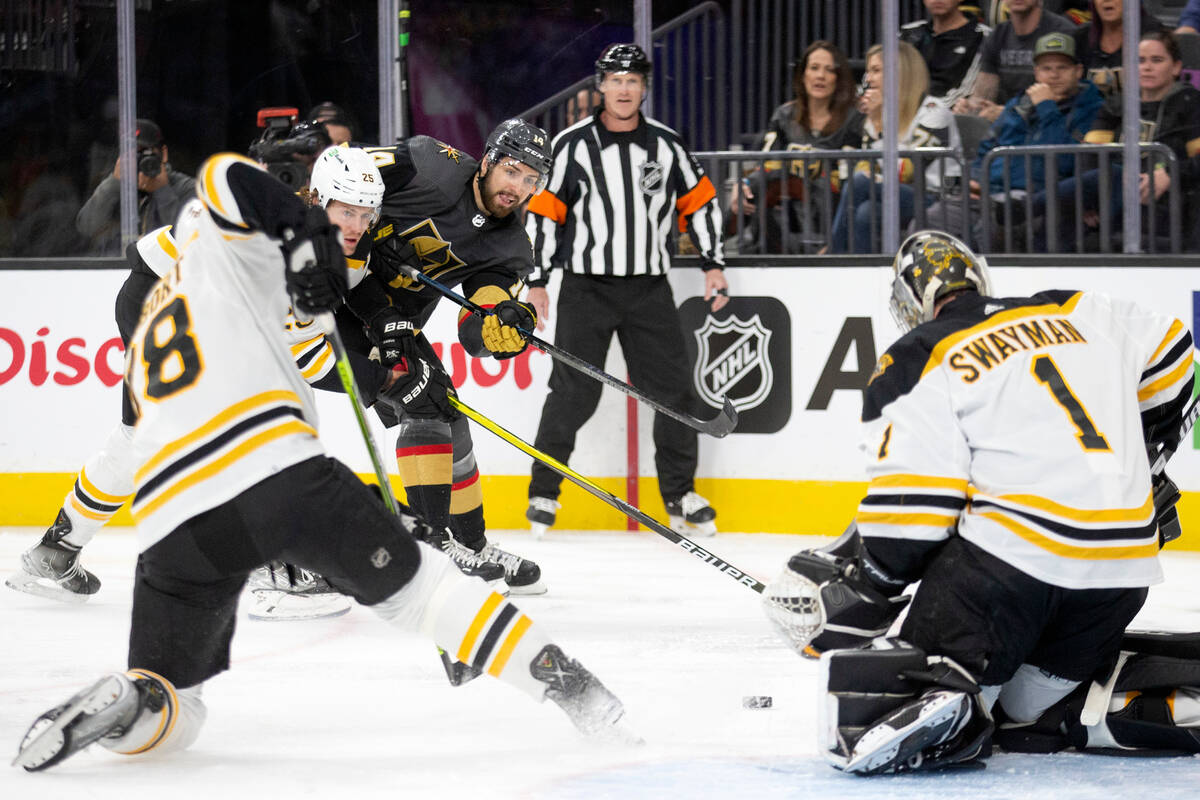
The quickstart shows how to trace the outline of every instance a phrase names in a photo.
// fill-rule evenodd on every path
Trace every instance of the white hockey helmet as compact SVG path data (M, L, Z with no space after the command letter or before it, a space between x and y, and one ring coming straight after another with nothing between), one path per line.
M985 295L991 295L991 284L986 260L981 256L974 254L966 244L950 234L933 230L922 230L911 235L901 244L893 262L893 289L890 304L891 313L900 329L906 332L933 318L937 300L951 293L964 290L976 291Z
M310 193L315 194L319 207L326 208L331 201L336 200L350 205L373 208L377 220L384 193L384 182L371 154L360 148L341 146L334 146L326 149L314 163L309 184Z

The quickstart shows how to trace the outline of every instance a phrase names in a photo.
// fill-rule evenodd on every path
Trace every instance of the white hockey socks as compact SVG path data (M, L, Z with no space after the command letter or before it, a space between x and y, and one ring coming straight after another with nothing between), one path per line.
M145 702L138 716L122 736L102 738L99 743L106 748L123 755L161 754L185 749L195 741L206 718L206 708L201 697L203 684L178 691L167 679L146 670L132 669L125 674L132 679L148 679L154 682L159 690L158 695L150 702Z
M62 540L78 548L85 546L102 526L107 523L133 493L134 487L133 477L137 467L132 444L133 427L119 423L110 433L103 447L92 455L84 464L70 492L66 495L62 507L71 524L71 529Z
M432 639L452 657L515 687L539 701L544 698L547 684L533 676L530 666L550 640L529 618L502 596L489 590L481 580L463 575L447 556L426 544L420 542L421 563L411 582L393 596L371 608L384 619L406 630L420 633Z

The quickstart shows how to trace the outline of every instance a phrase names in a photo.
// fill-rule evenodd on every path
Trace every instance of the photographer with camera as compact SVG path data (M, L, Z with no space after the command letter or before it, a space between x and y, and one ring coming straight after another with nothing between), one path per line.
M294 191L298 191L308 184L311 171L319 155L333 143L323 123L318 121L298 121L298 109L290 107L269 107L258 110L257 125L264 130L259 138L249 146L248 155L262 164L268 172Z
M136 119L137 161L135 174L138 187L139 235L174 222L181 207L194 193L195 182L192 177L174 170L168 162L168 150L158 125L149 119ZM90 253L96 255L118 255L122 253L120 238L120 180L130 172L119 157L111 175L103 179L76 216L76 229L91 241Z

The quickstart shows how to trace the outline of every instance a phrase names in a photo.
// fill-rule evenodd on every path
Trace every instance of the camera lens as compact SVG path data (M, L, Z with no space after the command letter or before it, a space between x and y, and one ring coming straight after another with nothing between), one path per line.
M138 163L138 171L150 178L158 176L162 169L163 164L161 156L156 152L152 150L148 150L140 152Z

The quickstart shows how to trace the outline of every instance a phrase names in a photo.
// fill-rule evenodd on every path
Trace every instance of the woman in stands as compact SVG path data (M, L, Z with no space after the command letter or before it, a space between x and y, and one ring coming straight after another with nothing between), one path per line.
M857 147L861 134L862 114L856 110L856 88L846 56L833 42L819 39L808 46L792 72L793 99L775 108L760 144L762 151L787 151ZM788 177L788 195L792 204L789 231L796 234L802 231L805 209L811 209L810 228L819 228L818 213L829 171L823 161L768 161L734 187L731 193L729 219L735 225L739 215L753 215L764 196L768 207L778 206L784 176ZM767 252L789 252L796 248L783 248L781 224L777 213L767 213ZM752 251L758 243L757 219L752 218L742 239L742 252ZM807 201L803 173L807 169L809 175Z
M1141 141L1165 143L1177 157L1180 191L1184 193L1184 220L1197 207L1194 198L1200 188L1200 90L1179 80L1183 65L1179 44L1173 32L1161 29L1144 35L1139 44L1140 123ZM1089 229L1097 226L1100 205L1098 168L1082 173L1078 182L1073 178L1058 182L1058 239L1054 246L1056 252L1076 251L1075 195L1078 190L1083 196L1084 222ZM1155 233L1168 233L1169 217L1166 202L1155 204L1171 187L1170 173L1164 164L1157 164L1153 170L1142 172L1139 178L1141 203L1155 206ZM1088 143L1111 143L1121 141L1123 96L1116 92L1106 100L1084 140ZM1120 163L1112 165L1110 212L1115 229L1119 229L1122 204ZM1044 212L1046 198L1043 191L1032 198L1034 215ZM1035 237L1035 249L1047 250L1047 237L1044 230ZM1185 225L1185 235L1198 236L1189 226Z
M917 50L906 42L898 44L899 126L900 135L898 145L899 149L961 147L951 111L939 100L927 95L929 80L926 64ZM834 220L829 250L834 253L880 251L882 197L879 161L864 161L857 165L848 188L844 186ZM859 107L865 114L861 132L861 147L865 149L881 149L883 141L883 62L882 45L876 44L867 51L865 83L867 87L860 100ZM911 159L902 158L900 169L900 230L904 229L915 215L916 193L913 185L914 165ZM932 191L941 188L944 177L959 175L960 167L957 161L947 162L944 167L941 159L931 159L924 165L925 187ZM936 196L928 193L921 201L927 206Z
M1075 32L1076 51L1085 69L1085 77L1094 83L1106 98L1122 91L1123 0L1089 0L1090 22ZM1144 34L1160 31L1165 26L1144 8L1140 0L1136 0L1140 10L1140 31Z

